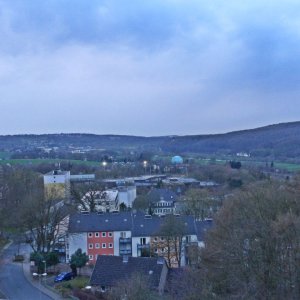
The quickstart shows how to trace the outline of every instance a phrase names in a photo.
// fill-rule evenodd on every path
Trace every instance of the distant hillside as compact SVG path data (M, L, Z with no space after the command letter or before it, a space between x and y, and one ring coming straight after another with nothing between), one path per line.
M212 153L233 154L240 152L246 152L251 153L252 156L265 157L272 156L278 158L300 158L300 122L294 122L292 123L285 123L267 126L255 129L232 132L226 134L174 137L172 141L168 146L168 150L179 149L183 152Z
M300 122L295 122L291 123L285 123L267 126L255 129L232 132L226 134L206 135L180 136L144 137L131 136L111 135L77 134L58 134L36 135L14 135L0 136L0 150L5 150L14 151L18 149L32 149L38 147L58 147L62 149L83 147L87 147L110 150L120 150L131 149L139 151L158 151L183 154L188 153L211 154L234 154L238 152L247 152L256 157L273 157L287 159L300 159Z

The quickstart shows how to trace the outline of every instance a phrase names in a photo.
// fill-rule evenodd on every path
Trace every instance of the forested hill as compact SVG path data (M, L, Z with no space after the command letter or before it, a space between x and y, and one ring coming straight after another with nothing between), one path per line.
M225 134L182 136L141 137L134 136L81 134L54 134L32 135L12 135L0 136L0 150L11 150L20 148L55 147L65 148L88 147L96 149L116 150L129 149L144 151L151 151L175 153L181 154L188 153L217 154L235 154L238 152L245 152L257 157L265 157L274 156L278 158L300 158L300 122L294 122L292 123L284 123L248 130L232 132Z

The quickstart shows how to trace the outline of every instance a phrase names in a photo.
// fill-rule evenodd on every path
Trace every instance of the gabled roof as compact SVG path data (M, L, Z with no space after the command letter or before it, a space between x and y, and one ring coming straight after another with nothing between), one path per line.
M148 200L152 203L156 202L163 201L173 202L177 200L177 195L172 191L168 189L152 189L148 194L147 196Z
M171 216L162 217L154 216L146 216L140 212L135 213L127 212L120 212L118 213L105 213L101 214L93 213L77 213L71 216L70 215L69 228L69 233L74 233L100 231L132 231L132 236L137 237L158 236L162 225L167 217ZM174 217L183 223L185 235L197 235L194 218L191 216L179 215Z
M132 220L130 212L124 212L120 213L105 213L101 214L97 213L86 213L88 214L81 213L77 213L71 216L70 215L69 228L69 232L72 233L84 232L101 231L127 231L131 230L132 226Z
M169 216L161 217L153 215L148 218L141 214L136 214L138 215L133 215L133 224L132 235L133 237L137 237L156 236L160 235L160 230L166 218L171 217ZM192 216L179 215L174 218L178 218L179 221L183 223L185 236L186 235L196 235L196 231L194 219Z
M98 256L95 267L92 274L90 281L90 285L110 286L114 286L120 281L125 280L129 278L134 274L139 274L143 275L147 278L149 278L149 282L152 287L158 287L159 285L161 275L165 262L159 263L157 258L141 257L128 257L127 262L123 262L123 257L117 256Z

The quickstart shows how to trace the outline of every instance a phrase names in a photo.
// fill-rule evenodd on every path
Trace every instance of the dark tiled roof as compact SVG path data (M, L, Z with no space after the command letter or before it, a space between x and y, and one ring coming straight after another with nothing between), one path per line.
M155 236L159 235L160 229L165 220L168 216L164 217L152 216L145 217L143 213L139 212L132 214L129 212L122 212L118 213L106 213L102 214L92 213L87 214L77 213L71 216L69 222L69 232L72 233L86 232L101 231L132 231L132 236L136 237L140 236L144 237L149 236ZM181 216L174 217L184 224L186 235L190 235L197 234L195 224L194 218L191 216L179 215Z
M141 274L147 277L150 281L150 285L153 287L158 287L162 270L164 265L157 262L157 258L141 257L128 257L128 262L123 262L123 257L117 256L98 256L97 261L90 280L90 285L111 286L116 285L119 281L124 280L131 277L135 273Z
M211 220L205 220L203 221L195 221L196 228L197 232L197 237L198 241L203 241L206 233L213 225L213 221Z
M133 215L133 222L132 237L137 236L135 237L142 236L154 236L159 235L159 234L161 227L165 221L169 216L163 217L159 217L154 215L149 218L145 218L145 216L140 214L136 214L138 215ZM184 215L175 217L177 220L177 217L180 222L182 222L185 228L185 234L190 235L196 234L196 231L194 219L192 216L185 216Z
M155 234L159 232L161 226L162 220L163 219L157 216L151 216L150 218L146 218L144 215L140 214L136 214L134 215L133 216L133 221L132 236L152 236L157 235Z
M177 199L177 195L172 191L168 189L154 189L150 191L147 196L148 200L153 203L156 202L163 201L176 201Z
M100 231L98 230L107 231L127 231L131 230L132 226L132 218L130 212L123 212L121 213L106 213L102 214L92 213L85 214L81 213L77 213L71 216L69 222L69 233L75 232L79 232Z

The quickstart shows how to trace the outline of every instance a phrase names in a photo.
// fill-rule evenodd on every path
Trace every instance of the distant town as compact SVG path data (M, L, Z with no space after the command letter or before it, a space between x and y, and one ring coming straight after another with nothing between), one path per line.
M240 260L249 260L255 242L260 231L251 222L256 219L256 200L280 203L284 198L277 199L282 194L292 200L297 190L297 172L279 167L280 163L272 161L253 161L250 152L240 152L220 159L192 154L182 155L163 153L156 154L150 151L126 150L119 151L76 147L63 152L56 146L39 147L33 149L3 150L0 167L1 229L1 241L3 262L1 268L10 270L22 264L23 268L17 268L37 290L53 299L69 296L92 299L112 299L115 292L122 298L124 288L156 298L185 299L194 293L202 295L207 287L214 288L214 277L207 278L211 263L216 267L223 255L230 260L226 251L242 251L243 255ZM4 280L0 282L0 291L5 290L9 282ZM269 205L263 214L270 213L277 204ZM234 244L242 242L240 250L232 248ZM231 234L243 228L236 236ZM226 242L230 242L227 248L223 249ZM218 272L209 276L219 276ZM193 280L196 285L192 289Z

